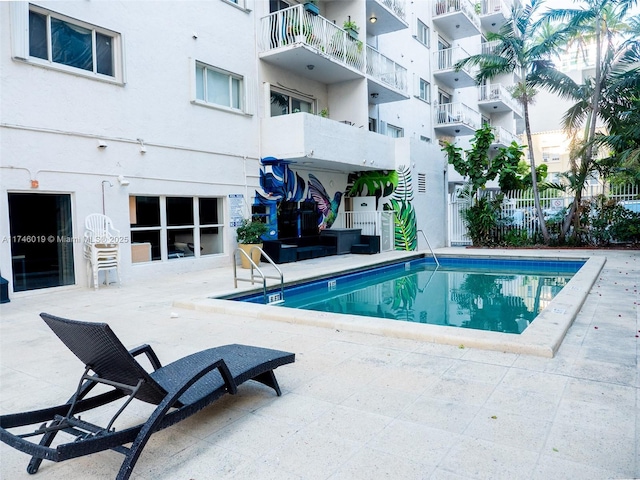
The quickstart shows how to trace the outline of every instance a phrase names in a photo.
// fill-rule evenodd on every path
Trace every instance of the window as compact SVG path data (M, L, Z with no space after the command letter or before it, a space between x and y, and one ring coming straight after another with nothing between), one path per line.
M243 77L206 65L202 63L196 62L196 101L199 101L236 110L242 110L244 106L243 103Z
M122 69L117 59L120 51L120 35L116 33L74 20L31 5L28 12L28 53L29 61L49 65L106 78L117 79Z
M552 162L559 162L560 158L559 147L543 147L542 150L543 162L547 163Z
M420 140L426 143L432 143L432 139L429 137L422 135L420 135Z
M312 99L308 98L298 97L279 91L271 90L270 98L271 108L271 117L285 115L299 112L314 113L314 103Z
M387 136L389 136L395 138L400 138L404 137L404 132L403 128L399 127L389 124L387 124Z
M430 103L431 99L431 88L430 83L425 80L421 78L419 80L419 98L424 101L428 103Z
M430 47L430 31L429 27L425 25L421 20L417 20L417 26L416 39L421 43L427 47Z
M169 260L223 253L224 249L222 232L223 228L222 199L215 197L174 197L136 196L130 198L130 214L132 249L132 259L134 263L139 262ZM147 256L139 254L141 245L147 248Z

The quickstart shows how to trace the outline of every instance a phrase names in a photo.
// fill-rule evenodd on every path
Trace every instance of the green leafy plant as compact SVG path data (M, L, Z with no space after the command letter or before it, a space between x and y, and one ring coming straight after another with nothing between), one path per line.
M349 19L344 21L343 25L343 29L346 30L351 30L357 33L359 32L359 28L356 23L349 18Z
M261 236L267 232L268 228L266 224L256 220L248 219L244 219L241 225L236 229L237 241L241 244L257 244L261 243Z
M498 216L500 210L500 206L498 201L482 197L467 209L462 212L462 216L468 229L468 233L474 246L488 246L493 244L493 232L497 224Z

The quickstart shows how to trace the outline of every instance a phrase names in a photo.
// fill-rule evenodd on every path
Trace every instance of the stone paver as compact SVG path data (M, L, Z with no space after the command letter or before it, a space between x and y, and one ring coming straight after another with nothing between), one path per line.
M124 282L124 286L90 290L79 286L17 295L0 308L0 410L3 414L45 406L67 400L83 367L37 316L42 311L77 319L108 322L127 347L149 342L164 363L199 349L226 343L254 344L296 352L296 363L276 370L284 395L279 398L262 385L246 383L236 396L228 396L187 421L154 435L131 476L137 480L160 480L225 478L242 479L438 479L446 480L499 479L592 479L640 477L639 449L638 347L640 324L640 251L564 251L542 250L540 255L606 256L606 263L554 359L482 350L255 318L178 308L172 303L182 298L233 291L231 268L167 276L152 282ZM113 451L56 464L44 461L37 478L52 480L113 478L123 457ZM283 265L286 279L372 262L376 257L348 255ZM0 479L35 479L26 472L27 456L1 444ZM149 406L135 406L121 421L133 421L149 412ZM466 253L470 250L441 249L445 252Z

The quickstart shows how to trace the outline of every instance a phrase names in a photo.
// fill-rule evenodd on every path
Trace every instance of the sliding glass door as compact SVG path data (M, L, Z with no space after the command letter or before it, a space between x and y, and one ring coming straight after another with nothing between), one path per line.
M71 214L71 197L67 194L50 194L8 193L9 207L13 280L13 290L17 292L58 286L75 284L73 253L73 238Z

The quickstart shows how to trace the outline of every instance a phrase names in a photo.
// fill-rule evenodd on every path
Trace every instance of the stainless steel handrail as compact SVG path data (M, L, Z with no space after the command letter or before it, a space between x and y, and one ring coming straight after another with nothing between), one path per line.
M431 252L437 266L440 267L440 264L434 252L426 235L423 230L419 229L418 232L422 233L423 236Z
M280 288L281 292L280 297L280 301L284 301L284 285L283 274L281 270L265 252L258 246L253 246L248 253L240 248L237 248L234 253L233 269L234 273L234 288L238 288L238 281L242 281L251 282L252 286L256 282L254 270L256 269L262 279L263 289L263 295L265 304L269 303L267 300L267 289L266 278L280 280ZM263 258L275 268L279 275L278 277L266 275L264 273L252 259L251 254L257 249ZM236 253L240 252L250 263L251 274L251 278L239 278L237 275Z

